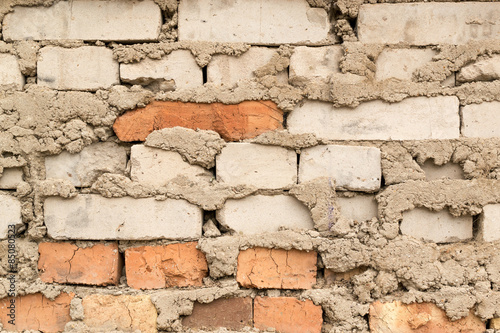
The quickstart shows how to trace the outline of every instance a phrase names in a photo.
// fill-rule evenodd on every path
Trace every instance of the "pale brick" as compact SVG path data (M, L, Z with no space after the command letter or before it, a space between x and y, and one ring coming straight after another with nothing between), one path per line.
M219 85L234 86L241 80L246 80L255 78L254 71L267 64L271 61L273 55L277 54L276 49L261 47L253 47L238 57L225 55L214 55L207 68L207 82ZM278 83L284 84L288 84L288 76L285 69L277 74Z
M157 4L152 0L137 1L72 0L74 1L61 1L49 7L25 7L15 6L13 12L6 15L3 24L3 32L4 40L25 40L29 39L42 40L72 39L110 41L150 41L158 39L162 22L161 11Z
M378 204L373 195L358 195L351 197L338 197L337 202L341 215L350 219L361 222L362 221L370 220L375 217L378 217Z
M259 44L276 45L286 43L318 43L323 41L327 38L330 27L327 11L322 8L311 8L306 0L274 0L252 1L238 1L210 0L206 1L192 0L181 0L179 7L179 41L194 40L218 42L241 42L253 44Z
M357 24L358 38L363 43L396 44L402 42L414 45L447 44L464 44L470 41L494 39L500 39L500 27L494 23L500 20L500 3L491 2L487 3L474 2L470 3L433 3L380 4L365 4L360 7Z
M379 100L363 103L354 109L345 107L335 108L332 103L308 100L301 106L297 106L290 114L287 121L289 131L294 134L311 133L322 139L339 140L413 140L436 139L454 139L459 137L460 120L459 115L459 102L457 97L421 97L409 98L397 103L387 103Z
M443 165L437 165L432 162L432 160L427 160L421 167L425 174L426 180L430 181L440 179L464 179L464 175L462 167L458 164L452 163L447 163Z
M403 219L401 223L400 228L402 234L437 243L444 243L464 241L472 238L473 228L473 223L472 216L468 215L457 217L452 216L447 210L443 210L435 212L422 208L417 208L403 213Z
M104 47L90 46L84 46L72 49L57 47L45 47L40 50L40 54L37 65L38 73L37 81L39 85L60 90L77 90L94 91L100 89L105 89L119 83L119 65L113 58L113 51Z
M134 145L131 149L131 179L148 185L157 186L164 186L170 181L177 177L185 177L192 181L208 181L213 177L212 173L200 166L196 165L192 165L184 161L179 153L172 151L168 151L160 149L147 147L142 145Z
M321 177L333 178L337 189L369 192L376 191L380 188L381 180L381 154L380 149L371 147L326 145L328 146L317 146L302 150L300 157L299 172L299 183L308 182Z
M8 230L8 225L18 225L22 224L21 213L21 204L19 200L15 197L0 193L0 210L2 217L0 220L0 239L3 239L7 238Z
M126 295L118 295L120 296L95 294L84 297L82 302L84 313L84 323L90 328L100 332L110 332L114 331L131 332L153 333L157 332L156 324L157 316L157 312L155 307L151 301L150 295L140 295L136 296Z
M288 228L307 229L313 229L313 223L309 211L303 204L293 197L282 195L270 196L256 195L237 200L232 199L227 200L223 208L216 213L217 219L224 226L239 233L248 234L254 234L277 231L281 225Z
M19 183L23 181L23 172L21 168L7 168L3 170L3 172L0 177L0 189L16 189Z
M500 55L494 55L490 58L485 58L477 61L462 68L457 75L457 81L461 82L484 81L489 81L496 80L500 78Z
M6 54L0 54L0 87L4 86L9 87L13 87L18 90L22 90L25 82L24 76L22 75L16 55Z
M479 238L486 242L491 242L500 240L500 204L490 204L483 207L483 212L480 217L479 232Z
M297 156L295 152L278 146L270 146L247 143L228 143L216 158L216 170L217 180L226 184L235 186L242 185L254 186L260 189L274 189L289 188L297 182Z
M404 304L400 301L396 301L389 303L382 303L379 301L370 304L369 315L370 332L377 333L390 333L394 332L403 333L411 333L415 332L422 333L454 333L459 332L482 333L486 331L485 323L471 311L466 317L453 321L447 317L446 313L436 305L432 303L418 303Z
M343 49L340 45L333 45L335 46L315 47L300 46L295 48L290 60L289 75L290 82L294 84L307 84L316 81L328 81L329 78L334 75L341 75L343 79L353 83L361 82L364 78L364 77L348 73L342 74L339 65L344 54Z
M339 66L339 64L343 56L343 51L342 46L338 45L333 46L319 47L312 47L300 46L295 48L290 59L289 79L295 82L300 81L305 81L317 78L325 80L333 74L341 73Z
M80 153L74 154L65 151L58 155L46 157L45 162L46 174L46 178L52 178L69 180L75 187L89 187L98 177L104 173L124 174L126 169L127 159L127 154L125 148L116 144L108 142L98 143L86 147Z
M385 49L378 57L376 63L376 69L375 78L380 81L391 78L395 78L397 79L411 81L413 72L420 67L431 61L433 57L438 53L434 50L430 49Z
M123 82L146 85L155 82L161 83L166 81L172 85L177 89L186 89L199 87L203 85L203 77L202 70L197 64L193 55L187 50L177 50L158 60L149 58L144 59L138 63L120 64L120 77Z
M467 105L462 108L462 135L466 137L492 138L496 137L500 137L500 102L495 101L493 102L486 102L479 104L473 104Z
M65 199L58 197L50 197L46 199L44 204L45 222L49 236L55 239L125 240L154 239L192 239L201 237L202 221L202 212L200 208L183 200L167 199L163 201L159 201L152 198L146 198L136 199L128 197L118 198L105 198L98 195L88 194L82 194L70 199Z

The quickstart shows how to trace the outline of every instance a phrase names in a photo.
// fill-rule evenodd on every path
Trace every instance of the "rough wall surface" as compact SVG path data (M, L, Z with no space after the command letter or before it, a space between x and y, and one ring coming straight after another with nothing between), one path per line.
M0 2L0 317L2 332L262 332L494 332L500 325L500 2L447 2L351 0L5 0Z

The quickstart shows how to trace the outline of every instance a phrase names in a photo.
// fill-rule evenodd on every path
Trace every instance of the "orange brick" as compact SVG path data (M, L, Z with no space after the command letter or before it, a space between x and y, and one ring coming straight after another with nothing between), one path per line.
M294 250L290 250L259 248L254 248L240 252L238 257L237 272L237 281L241 286L249 288L270 288L293 289L307 289L312 287L316 282L317 264L317 253Z
M125 251L125 264L127 280L129 286L136 289L151 289L171 287L202 286L203 282L203 278L207 276L208 270L207 262L204 254L196 248L198 242L191 242L180 244L174 244L163 246L147 246L134 248L130 248Z
M91 247L82 248L70 243L41 243L38 250L40 254L38 265L41 280L48 283L64 283L94 285L114 285L118 284L123 264L122 260L119 254L117 243L107 244L98 244Z
M186 327L198 329L209 329L211 330L223 327L230 330L240 330L247 326L252 326L252 298L230 298L228 299L219 299L209 303L194 303L193 312L182 320L182 325Z
M247 101L232 105L228 105L220 103L210 103L212 104L155 101L145 107L128 112L117 118L113 126L114 131L120 140L128 142L135 141L144 141L149 134L155 130L179 126L193 129L212 130L218 132L225 141L238 141L244 139L253 138L267 131L283 128L283 111L277 108L276 104L270 101Z
M57 332L62 332L67 322L71 321L70 314L70 303L75 294L62 293L52 301L39 293L13 298L4 298L0 300L0 320L3 325L4 330L11 331L36 330L46 333ZM9 317L10 311L9 307L12 299L15 299L15 323L8 322L13 319Z
M311 300L300 301L291 297L278 297L274 298L266 297L256 297L254 301L254 326L259 329L266 330L270 328L274 328L281 333L294 333L298 332L305 333L317 333L321 332L322 324L322 310L320 306L316 306Z
M382 303L378 301L370 304L369 317L370 331L376 333L394 332L403 333L430 333L434 332L445 333L462 332L475 333L484 332L487 326L476 316L472 312L466 317L456 321L452 321L447 317L445 312L432 303L414 303L406 305L398 301L387 303Z

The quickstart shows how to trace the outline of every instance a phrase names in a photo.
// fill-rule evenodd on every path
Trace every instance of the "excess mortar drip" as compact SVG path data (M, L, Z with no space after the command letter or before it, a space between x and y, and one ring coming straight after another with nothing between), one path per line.
M63 292L77 295L71 302L71 321L66 327L66 332L95 332L84 324L82 298L90 294L121 295L150 295L158 314L157 327L159 331L189 331L181 325L181 319L192 312L194 302L206 303L225 297L285 296L311 300L323 309L323 332L365 332L369 330L367 315L370 303L376 301L433 302L453 320L467 316L471 308L483 321L500 316L500 261L499 242L470 241L446 244L427 242L399 234L399 225L403 212L422 207L435 211L445 209L455 216L480 214L484 205L500 203L500 138L465 138L442 140L381 141L377 140L347 141L319 139L312 134L292 134L286 131L269 132L245 141L297 150L324 144L376 147L381 150L383 186L376 194L379 217L364 221L355 221L340 215L336 198L355 196L354 192L336 191L331 180L319 178L312 182L296 184L287 190L264 190L251 186L230 186L215 180L196 182L180 177L163 186L149 186L130 179L130 168L123 174L104 173L98 176L89 188L75 188L68 180L46 179L44 159L65 151L75 154L91 144L102 141L118 143L130 153L131 143L122 142L115 136L112 127L117 117L129 110L145 106L153 100L234 104L249 100L270 100L287 113L308 99L330 102L337 107L353 107L371 100L398 102L410 97L457 96L462 106L500 100L500 81L473 82L447 87L442 82L466 65L484 57L500 53L500 40L470 42L464 45L437 45L430 47L437 52L432 61L414 71L412 81L390 79L379 81L374 80L377 58L385 48L409 49L414 47L403 43L388 46L358 43L354 26L362 1L306 1L313 7L326 8L333 23L329 39L321 45L341 44L344 54L340 64L341 73L332 75L328 81L284 84L277 79L278 74L287 71L295 45L281 45L267 64L254 71L254 78L241 81L233 89L206 83L198 88L166 91L157 86L117 85L92 92L54 90L36 85L38 51L48 44L73 49L87 44L110 48L119 63L136 63L146 58L159 59L175 50L190 50L200 67L205 67L216 53L238 57L250 49L248 44L177 41L177 0L155 0L162 10L164 21L158 42L123 44L116 42L86 42L78 40L0 42L0 52L16 55L27 82L22 91L7 89L0 91L0 174L10 168L22 168L24 181L14 190L2 193L18 198L22 204L22 225L18 226L18 295L41 293L52 300ZM271 195L284 193L300 200L310 210L315 230L288 230L256 235L243 235L223 229L212 220L204 222L205 235L198 240L198 247L207 257L209 273L202 288L139 290L129 288L123 275L118 286L96 287L43 283L38 276L38 243L52 241L44 224L43 205L45 198L53 196L68 198L91 193L109 198L128 197L136 198L183 199L210 212L223 208L225 200L242 198L257 194ZM320 272L313 290L248 289L240 287L235 279L239 251L254 247L314 251L318 252L318 272L325 268L341 273L360 267L367 268L349 281L328 285ZM209 169L214 167L216 155L227 145L216 132L172 128L153 131L145 142L145 146L179 152L188 163ZM429 159L437 165L458 164L463 172L463 179L442 179L427 181L422 165ZM0 20L16 6L50 6L59 1L13 0L0 2ZM9 287L7 277L7 240L0 243L0 298L6 297ZM169 240L125 241L118 241L120 253L131 247L177 243ZM85 248L101 242L75 241L76 246Z

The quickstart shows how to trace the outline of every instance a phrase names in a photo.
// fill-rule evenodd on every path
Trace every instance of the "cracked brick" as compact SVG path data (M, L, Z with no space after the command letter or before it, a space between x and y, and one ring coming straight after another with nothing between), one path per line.
M125 263L127 282L130 287L137 289L152 289L174 287L203 286L203 278L208 275L208 268L206 259L204 254L196 248L197 242L182 243L172 244L164 246L146 246L126 249L125 254Z
M237 276L237 281L241 286L249 288L269 288L292 289L309 289L316 283L316 279L317 267L316 269L317 256L317 252L308 252L296 250L290 250L259 248L254 248L241 251L238 257Z
M9 307L13 298L4 298L0 300L0 319L4 330L11 331L36 330L46 333L59 332L63 331L66 324L71 321L70 312L70 303L75 294L62 293L52 301L44 296L40 293L36 293L14 298L15 302L15 326L8 322L13 318L7 317L10 312Z
M149 295L132 296L128 295L118 295L120 296L94 294L84 297L82 302L84 310L84 322L88 327L97 331L109 332L115 330L119 330L128 332L139 330L143 333L150 333L157 332L156 325L157 313L156 309L152 303Z
M122 260L119 254L117 243L105 244L97 244L93 246L85 248L80 248L72 243L41 243L38 250L40 254L38 265L41 280L47 283L63 283L94 285L114 285L118 284L123 264Z

